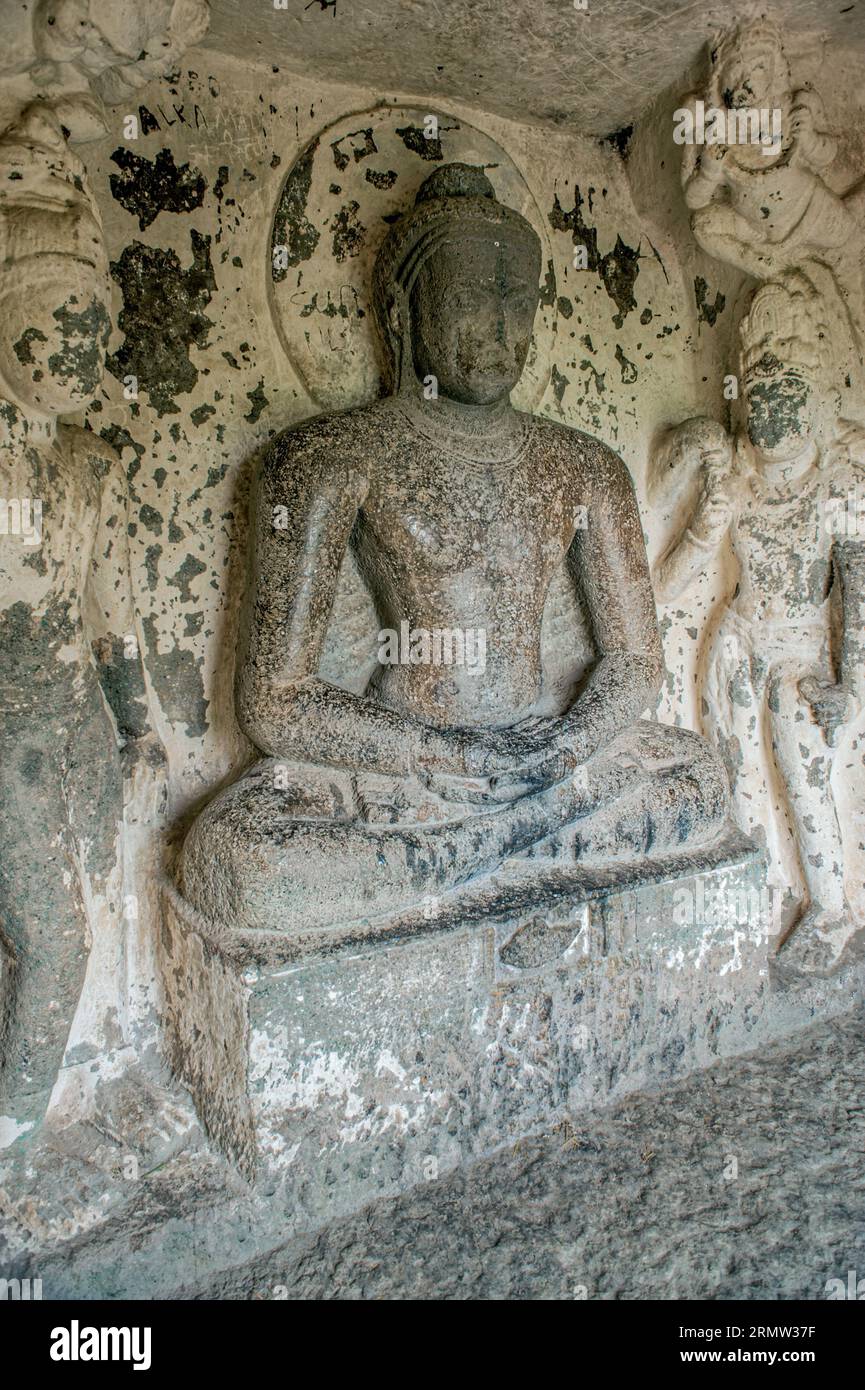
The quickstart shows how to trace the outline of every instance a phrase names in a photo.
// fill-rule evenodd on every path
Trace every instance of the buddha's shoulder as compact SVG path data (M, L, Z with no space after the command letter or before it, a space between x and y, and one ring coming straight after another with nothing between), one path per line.
M365 464L366 470L380 454L383 436L395 429L395 421L384 400L369 405L309 418L287 427L270 441L262 456L262 472L270 474L296 473L298 469L308 469L320 474L332 476L345 469L355 472Z
M628 469L618 454L601 440L576 428L561 423L544 416L531 416L530 435L533 449L580 471L582 478L609 488L630 487L632 482Z

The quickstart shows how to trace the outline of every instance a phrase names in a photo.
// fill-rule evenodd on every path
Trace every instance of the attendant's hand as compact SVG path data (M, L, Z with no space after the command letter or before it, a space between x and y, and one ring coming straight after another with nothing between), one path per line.
M805 676L799 683L799 692L810 707L813 719L821 729L828 747L836 747L840 732L858 715L857 701L846 687L812 676Z
M716 547L720 544L731 522L733 514L733 502L729 491L726 470L729 460L729 451L707 450L702 455L703 473L697 503L690 522L690 530L697 540Z
M701 174L712 183L718 183L726 176L725 164L731 148L724 143L712 143L704 145L699 154L699 169Z
M818 123L826 120L818 97L806 89L799 92L790 113L790 131L793 141L807 161L812 161L820 167L831 161L833 139L818 129Z

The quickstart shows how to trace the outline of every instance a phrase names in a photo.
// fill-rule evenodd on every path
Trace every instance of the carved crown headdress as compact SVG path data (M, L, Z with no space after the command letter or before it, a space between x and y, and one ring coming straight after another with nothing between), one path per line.
M746 21L734 28L723 32L711 49L711 59L714 70L721 72L733 61L754 61L766 55L776 56L786 63L783 36L780 27L771 19L764 17L750 21Z
M755 292L748 312L739 326L741 372L745 383L785 372L792 372L815 385L826 385L831 379L833 361L830 330L823 299L800 271L793 271L763 285Z

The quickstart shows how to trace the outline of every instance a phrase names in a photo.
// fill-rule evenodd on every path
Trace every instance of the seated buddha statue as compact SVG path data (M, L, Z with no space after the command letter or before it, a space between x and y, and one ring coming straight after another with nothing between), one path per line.
M370 406L305 421L272 440L254 486L251 570L236 667L236 708L240 725L263 757L206 805L187 833L179 864L179 888L195 910L234 927L280 931L321 930L407 911L430 897L453 903L466 888L526 857L576 865L638 864L712 843L725 827L729 794L718 756L695 734L641 717L655 705L664 669L640 517L630 476L616 453L589 435L513 408L509 397L525 366L539 294L541 246L529 222L497 200L489 180L475 167L443 165L421 186L413 209L391 228L375 264L373 298L390 393ZM380 659L364 689L352 691L325 678L320 671L341 568L349 551L379 619ZM578 598L591 635L592 661L569 684L546 679L541 622L554 578L563 571Z

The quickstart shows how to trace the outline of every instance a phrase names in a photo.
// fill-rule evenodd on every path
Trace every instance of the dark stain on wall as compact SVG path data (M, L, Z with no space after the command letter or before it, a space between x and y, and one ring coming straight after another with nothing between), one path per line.
M159 652L159 636L154 617L144 617L142 624L148 651L147 668L161 708L170 722L184 725L188 737L201 737L207 732L209 725L207 714L209 702L204 695L202 674L203 656L196 657L191 651L180 648L175 642L168 653Z
M159 563L163 550L162 546L157 543L150 546L145 550L144 565L147 577L148 589L152 592L156 590L159 582Z
M371 155L379 152L373 137L372 128L370 127L348 133L331 143L331 147L336 168L340 171L344 170L350 163L352 154L356 163L360 162ZM350 143L351 155L340 147L346 142ZM359 139L361 143L355 143Z
M123 636L106 636L93 644L93 654L100 672L100 681L106 700L114 715L121 738L139 738L149 732L147 697L141 664L126 657Z
M306 210L310 190L314 158L319 144L317 138L299 159L289 173L283 188L274 218L272 241L272 250L277 247L286 247L286 264L275 265L271 262L274 282L285 279L288 268L295 267L312 255L318 243L320 234L307 217Z
M361 249L366 232L366 228L358 219L359 204L353 200L342 206L330 224L330 229L333 234L333 254L336 261L341 262L358 254Z
M195 578L206 571L206 566L192 555L187 554L175 574L166 581L168 585L178 588L180 594L181 602L185 604L192 601L191 585Z
M556 299L557 287L553 262L550 258L547 263L545 278L540 290L540 302L542 306L547 307L552 306Z
M794 374L781 371L777 359L767 352L757 367L763 369L765 379L754 384L749 391L749 436L759 448L769 449L777 447L788 432L801 431L809 399L809 392L806 383Z
M704 322L713 327L719 315L723 312L726 301L725 296L720 292L716 293L714 302L708 302L708 284L702 276L696 276L694 282L695 295L698 312L699 321Z
M141 461L146 451L145 446L136 441L126 428L116 423L101 427L100 436L122 457L122 451L128 448L132 450L134 457L126 462L127 482L131 484L135 476L140 469ZM138 500L134 487L130 487L130 495L133 501Z
M565 391L569 383L569 378L559 371L557 366L553 364L551 375L551 384L556 400L558 406L561 407Z
M35 341L47 342L47 337L42 331L32 326L24 330L20 338L12 345L18 360L24 365L32 365L36 360L33 356L31 344Z
M267 407L269 401L264 392L263 385L263 379L262 377L253 391L248 391L246 394L251 403L250 411L244 415L244 419L248 422L253 424L256 423L263 410Z
M638 370L635 364L626 358L620 344L616 344L615 357L620 366L622 383L626 385L632 384L637 381L638 374Z
M395 170L382 171L378 171L368 168L365 170L365 179L376 188L380 190L387 190L394 186L398 176Z
M589 226L584 219L582 209L586 204L579 187L575 186L575 200L573 209L568 213L562 208L557 193L548 219L554 230L570 232L575 246L585 246L587 269L599 275L606 291L615 304L618 312L613 318L614 327L621 328L627 314L638 306L633 291L639 270L640 250L629 247L618 234L613 250L603 255L598 250L598 229ZM589 189L589 199L595 190Z
M395 133L401 138L406 148L428 161L439 161L444 158L440 138L428 138L422 128L412 125L401 128L397 128Z
M614 148L623 160L627 159L629 151L629 145L634 129L633 124L622 127L603 138L603 143L608 143Z
M60 326L61 349L48 357L48 368L54 378L74 382L82 394L97 388L102 370L101 350L107 346L111 330L110 321L106 307L94 297L84 309L71 308L79 302L73 293L64 305L54 311L53 317ZM37 382L42 376L38 369L31 374Z
M121 170L121 174L111 174L109 181L112 196L131 214L138 217L140 231L146 229L162 211L176 213L190 212L202 206L206 185L205 178L198 169L187 164L177 167L170 149L162 149L153 161L141 157L124 147L119 147L110 157Z
M129 374L136 376L139 388L147 391L159 416L180 410L174 396L193 390L199 374L190 357L191 347L204 347L213 322L203 313L216 289L210 254L210 237L191 230L192 264L184 269L175 251L149 247L135 241L125 248L118 262L111 263L111 273L123 292L123 305L117 323L126 336L119 350L108 358L107 368L119 381Z

